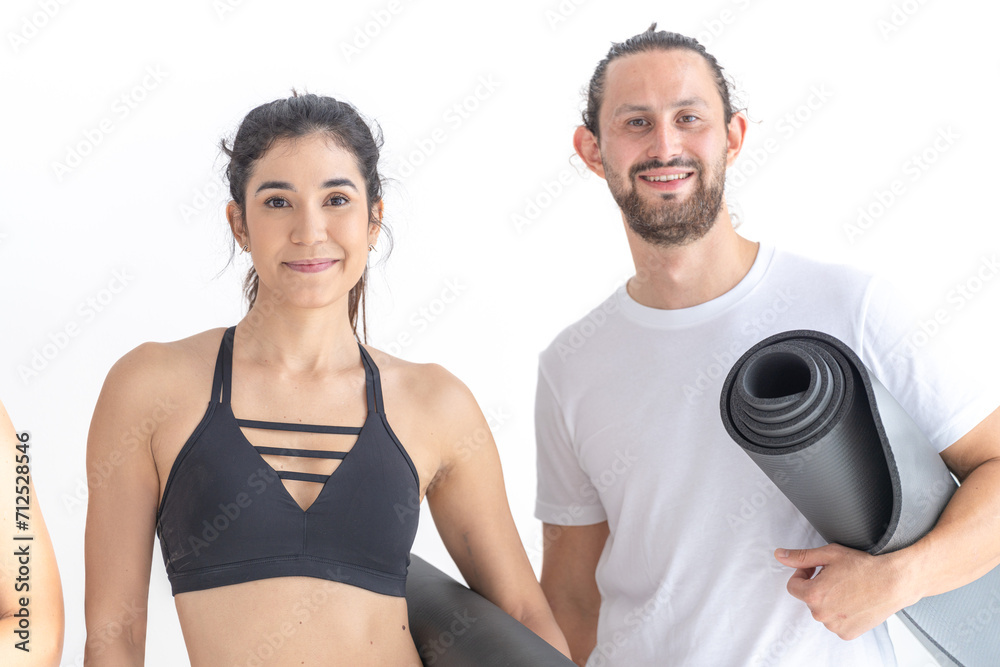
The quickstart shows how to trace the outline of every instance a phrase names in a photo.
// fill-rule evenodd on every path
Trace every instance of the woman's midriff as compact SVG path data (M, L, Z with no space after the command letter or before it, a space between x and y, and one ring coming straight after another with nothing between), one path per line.
M192 667L298 667L313 665L319 667L354 667L368 665L384 667L422 667L411 637L405 598L382 595L342 583L307 577L280 577L205 590L178 594L175 602Z

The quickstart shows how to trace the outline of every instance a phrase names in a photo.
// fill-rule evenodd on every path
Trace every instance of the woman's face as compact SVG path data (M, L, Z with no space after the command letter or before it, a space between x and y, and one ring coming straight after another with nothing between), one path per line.
M245 234L234 203L226 210L239 246L249 245L253 263L259 279L258 298L309 308L323 307L344 299L360 278L367 263L368 245L377 239L379 226L370 223L365 183L352 153L341 148L328 135L312 134L299 138L278 140L255 164L245 192ZM375 218L381 217L379 204Z

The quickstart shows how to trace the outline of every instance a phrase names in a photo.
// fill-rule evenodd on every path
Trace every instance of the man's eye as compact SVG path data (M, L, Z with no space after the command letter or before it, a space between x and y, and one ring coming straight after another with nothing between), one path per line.
M629 120L627 124L634 127L639 127L643 126L647 124L646 120L641 118L638 118Z
M681 117L682 122L689 123L694 122L697 120L697 116L693 115L685 115Z

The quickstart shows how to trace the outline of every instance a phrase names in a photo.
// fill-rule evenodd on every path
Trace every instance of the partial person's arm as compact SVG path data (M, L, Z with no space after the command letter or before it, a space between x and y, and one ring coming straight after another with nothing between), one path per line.
M434 435L440 444L441 466L427 492L430 509L443 541L470 588L498 606L568 657L569 651L562 633L554 619L529 562L509 509L498 452L488 425L472 394L461 382L439 367L431 370L435 406L430 413L439 416L440 431Z
M601 599L595 577L596 567L609 534L608 523L604 521L596 524L581 526L563 526L543 523L544 551L541 578L541 585L555 617L567 640L573 661L583 667L596 645L597 627Z
M942 458L961 483L933 529L911 546L889 554L874 556L838 545L829 545L815 549L778 549L775 555L781 563L797 569L788 583L789 592L806 603L817 620L844 639L852 639L875 627L898 610L928 596L947 592L975 580L1000 564L1000 412L999 408L966 435L940 453ZM823 570L813 577L816 568L821 566Z
M156 397L151 394L150 370L155 367L156 346L144 345L126 355L109 372L95 409L88 440L87 461L89 497L85 541L86 582L85 607L87 634L84 663L87 667L144 665L148 591L159 486L157 472L152 458L150 424L157 424L151 414Z
M64 634L64 611L61 584L52 544L40 508L34 485L30 480L33 469L29 469L37 454L30 441L26 444L19 440L4 406L0 402L0 478L4 481L0 491L0 572L0 665L22 665L26 667L58 667L62 653ZM18 528L17 508L26 510L28 530L22 533ZM15 495L27 499L28 507L15 500ZM18 540L14 537L32 535L32 540ZM22 477L29 480L25 486Z

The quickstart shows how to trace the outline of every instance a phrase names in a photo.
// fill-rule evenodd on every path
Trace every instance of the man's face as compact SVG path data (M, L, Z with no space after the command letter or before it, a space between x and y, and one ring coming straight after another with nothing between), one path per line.
M727 131L721 99L708 64L699 54L683 49L631 54L612 62L606 72L605 93L599 115L600 131L599 149L608 185L629 226L646 241L659 245L682 245L699 239L711 229L722 206L728 152Z

